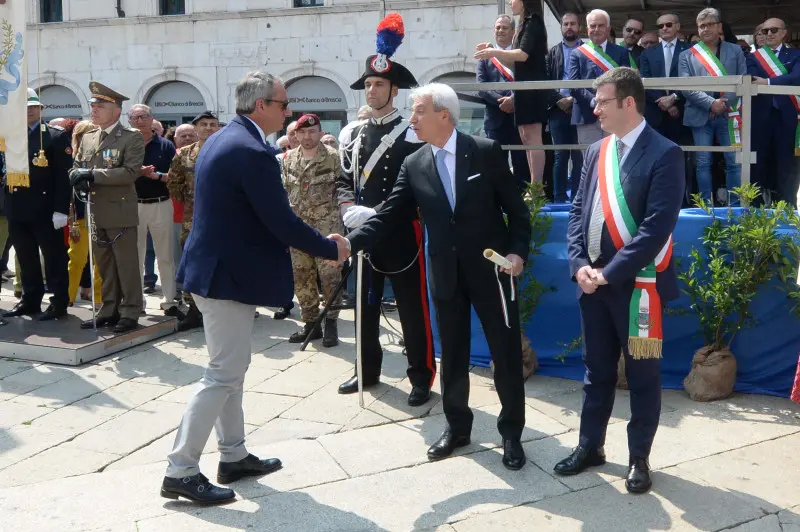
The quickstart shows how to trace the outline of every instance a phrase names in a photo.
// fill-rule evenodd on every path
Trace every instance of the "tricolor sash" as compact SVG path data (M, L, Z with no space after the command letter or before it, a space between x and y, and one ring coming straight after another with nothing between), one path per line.
M720 61L704 42L700 41L690 49L692 53L704 67L709 74L714 77L727 76L727 72ZM728 121L729 138L732 146L741 146L741 131L742 127L741 116L741 101L737 99L736 107L729 106L727 115Z
M586 42L577 49L583 54L604 72L606 72L619 66L619 65L598 46L591 42Z
M505 65L495 57L491 57L491 62L505 79L510 82L513 82L515 79L513 71Z
M632 54L632 53L629 52L629 61L631 68L638 71L638 66Z
M662 322L662 309L659 295L656 289L656 274L663 271L669 266L672 254L672 237L671 235L655 259L637 274L632 297L629 308L629 352L634 359L644 359L661 358L663 337ZM638 227L626 202L620 177L620 170L617 152L617 138L615 134L603 139L600 150L598 169L598 186L605 223L616 249L620 250L631 241L638 231Z
M787 74L788 72L785 66L781 62L770 47L766 46L758 49L755 53L755 57L771 79L772 78ZM797 113L798 123L795 134L794 151L795 156L800 156L800 102L796 95L789 95L789 98L793 105Z

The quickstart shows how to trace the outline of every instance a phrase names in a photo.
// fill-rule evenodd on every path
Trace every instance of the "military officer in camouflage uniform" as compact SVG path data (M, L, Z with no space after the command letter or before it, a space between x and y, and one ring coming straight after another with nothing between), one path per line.
M192 122L196 130L198 141L183 147L178 151L171 164L168 176L167 187L171 196L177 201L184 205L181 236L181 246L184 246L192 227L192 221L194 206L194 169L196 160L201 148L209 137L219 129L219 121L215 114L210 111L206 111L196 117ZM190 293L185 290L183 297L189 309L184 319L178 324L178 331L184 331L202 326L202 315L196 305Z
M313 114L305 114L297 121L296 133L300 146L286 153L282 169L284 185L292 208L299 218L322 234L342 233L343 229L337 201L336 181L340 166L338 151L321 143L322 132L319 118ZM301 319L305 324L303 328L290 336L289 343L302 343L319 315L319 294L317 280L318 275L327 300L334 292L341 280L341 266L317 259L303 252L291 249L296 294L301 307ZM326 316L324 333L318 328L312 332L311 339L323 338L323 346L330 347L338 345L337 311L331 311Z
M103 304L96 318L96 327L111 326L116 334L136 329L143 302L137 238L138 216L137 194L134 184L143 165L145 146L144 140L139 130L123 127L119 122L122 102L129 99L93 80L90 84L91 120L99 129L85 133L74 157L74 167L70 172L70 183L76 190L89 193L92 214L96 239L93 243L93 252L102 280ZM93 329L92 319L81 323L82 328Z

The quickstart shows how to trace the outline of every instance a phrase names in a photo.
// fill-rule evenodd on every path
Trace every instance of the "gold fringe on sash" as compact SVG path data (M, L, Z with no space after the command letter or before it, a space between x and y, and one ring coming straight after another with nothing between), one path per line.
M23 187L30 188L30 178L27 173L17 172L7 173L7 186L13 194L13 187Z
M0 152L6 152L6 143L5 138L0 136Z
M658 359L662 358L662 340L655 338L629 337L629 351L631 356L634 360L649 359Z

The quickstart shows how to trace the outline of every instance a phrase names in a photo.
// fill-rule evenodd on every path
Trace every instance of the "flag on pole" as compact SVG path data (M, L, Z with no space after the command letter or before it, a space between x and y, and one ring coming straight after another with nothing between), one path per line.
M25 0L5 0L0 3L0 149L4 154L8 187L29 185L27 113L27 76L26 65L23 60L24 46L26 4Z

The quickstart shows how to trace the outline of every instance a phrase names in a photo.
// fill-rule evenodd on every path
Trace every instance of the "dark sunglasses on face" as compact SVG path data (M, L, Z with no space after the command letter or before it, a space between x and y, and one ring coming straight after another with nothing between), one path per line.
M630 27L626 27L624 30L629 33L637 34L641 34L643 30Z
M770 28L763 28L760 30L760 34L765 35L769 34L769 33L773 34L777 34L779 32L783 30L783 28L772 27Z
M287 101L271 99L264 99L263 101L266 103L276 103L280 104L282 110L285 111L288 109L290 103Z
M672 28L674 24L673 22L664 22L666 23L657 24L658 29Z

